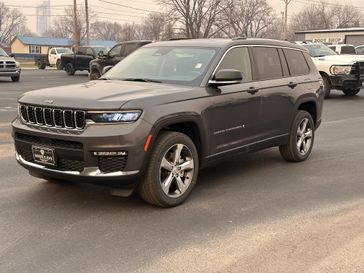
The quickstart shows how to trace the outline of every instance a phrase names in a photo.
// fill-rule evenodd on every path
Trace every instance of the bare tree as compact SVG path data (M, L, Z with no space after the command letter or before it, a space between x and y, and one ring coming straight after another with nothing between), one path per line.
M24 15L19 11L15 9L11 10L10 9L6 7L4 3L0 2L0 42L9 44L11 40L12 40L14 36L19 35L30 34L30 30L26 27L26 19Z
M229 23L228 27L224 31L228 37L234 37L241 36L252 37L262 37L273 36L273 29L277 29L273 25L277 23L277 18L272 7L268 4L266 0L233 0L229 6L225 9L223 13L223 20Z
M363 16L362 12L350 5L342 5L338 4L334 5L330 5L324 0L323 0L318 3L307 5L303 10L298 13L294 15L294 20L291 25L291 29L295 31L300 30L307 30L324 29L344 27L351 27L360 25L360 21Z
M218 0L160 0L160 3L164 4L167 7L170 18L174 18L183 26L182 30L184 35L189 38L207 38L211 36L213 28L216 22L219 15L224 9L224 4L228 1Z
M122 25L116 22L112 23L113 22L101 21L96 21L91 25L91 29L92 37L103 40L114 40L119 41L120 34L122 31Z
M64 8L64 15L54 20L52 26L44 35L51 37L64 38L71 38L73 33L72 22L72 16L73 12L72 7ZM81 40L86 39L87 34L86 31L86 18L84 9L77 9L77 19L78 23L77 24L78 28L79 36ZM94 12L89 9L89 18L95 20L96 16ZM89 22L92 24L92 21Z

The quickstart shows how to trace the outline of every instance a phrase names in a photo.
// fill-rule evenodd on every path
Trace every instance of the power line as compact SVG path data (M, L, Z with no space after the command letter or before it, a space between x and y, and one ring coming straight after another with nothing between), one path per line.
M108 4L122 7L131 9L135 10L142 11L150 13L151 12L155 12L160 13L157 11L155 11L143 9L130 6L126 5L113 2L104 0L99 0L97 1L103 2Z
M324 4L326 5L337 6L348 6L353 8L364 9L364 7L354 6L350 4L341 4L329 2L325 2ZM298 3L306 4L313 3L318 4L322 4L323 2L316 0L291 0Z

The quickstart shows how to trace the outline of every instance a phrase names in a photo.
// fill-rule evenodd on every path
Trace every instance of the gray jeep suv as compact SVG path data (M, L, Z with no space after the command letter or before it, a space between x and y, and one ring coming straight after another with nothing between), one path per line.
M21 70L19 63L15 61L14 57L9 57L5 51L1 48L0 49L0 77L9 77L11 78L13 82L17 82L20 80L20 76Z
M312 150L316 128L320 125L323 99L321 78L305 48L298 45L280 41L260 39L210 39L206 40L186 40L159 42L147 45L128 56L98 80L81 84L28 92L19 99L19 114L12 124L16 150L16 160L34 176L47 179L57 179L106 185L111 186L115 194L129 196L135 189L145 201L158 206L169 207L182 203L188 196L196 183L199 169L235 155L278 145L284 159L295 162L307 160Z

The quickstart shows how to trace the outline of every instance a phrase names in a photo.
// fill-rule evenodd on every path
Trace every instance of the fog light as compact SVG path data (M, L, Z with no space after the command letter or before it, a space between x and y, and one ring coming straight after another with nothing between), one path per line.
M104 157L121 156L127 156L127 151L100 151L96 152L91 153L95 156Z

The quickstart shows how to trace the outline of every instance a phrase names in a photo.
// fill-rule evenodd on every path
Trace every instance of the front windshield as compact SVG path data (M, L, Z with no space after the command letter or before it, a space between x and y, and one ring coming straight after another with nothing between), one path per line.
M58 47L57 52L62 54L65 53L72 53L72 50L68 48L59 48Z
M332 55L337 55L337 53L328 47L322 44L304 44L303 46L307 48L311 57L322 57Z
M173 84L179 84L183 85L196 86L200 85L206 71L218 50L217 48L194 47L148 47L137 50L120 62L102 77L108 79L138 81L150 81Z
M6 52L1 48L0 49L0 56L8 56Z

